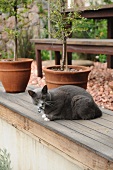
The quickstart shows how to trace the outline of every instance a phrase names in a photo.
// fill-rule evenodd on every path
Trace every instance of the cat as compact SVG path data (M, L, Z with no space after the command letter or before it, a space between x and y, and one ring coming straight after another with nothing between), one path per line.
M80 119L87 120L97 118L102 116L102 112L94 101L91 95L84 89L80 87L72 85L68 85L60 86L60 87L48 90L48 88L46 84L42 89L40 88L33 90L35 91L29 90L28 91L28 92L32 99L34 104L38 106L38 112L42 113L42 117L43 117L45 121L56 120L62 120L60 119L69 120L76 120Z

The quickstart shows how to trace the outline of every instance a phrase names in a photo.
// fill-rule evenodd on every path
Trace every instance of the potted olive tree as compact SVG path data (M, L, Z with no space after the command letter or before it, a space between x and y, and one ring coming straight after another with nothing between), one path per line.
M74 7L74 11L76 12L70 12L66 13L66 8L67 8L66 4L66 0L58 0L54 2L51 2L50 5L50 17L48 18L51 22L52 26L52 32L50 33L54 39L55 38L58 39L62 41L62 61L60 66L58 66L44 67L43 70L45 74L45 77L48 88L55 88L62 85L70 84L80 86L86 89L87 87L88 73L89 75L90 69L90 68L82 66L68 66L67 63L67 40L71 35L73 32L74 31L80 30L82 31L86 29L83 24L83 28L78 26L81 25L77 22L81 23L82 25L86 19L87 18L81 17L79 10L78 12L78 7ZM72 23L72 25L70 28L70 23Z
M5 17L6 22L9 18L13 18L13 23L11 26L7 26L7 23L4 25L3 32L7 33L8 37L13 40L14 48L13 59L1 59L0 62L0 79L4 87L6 92L14 93L19 92L24 92L28 83L30 76L31 71L31 67L32 59L22 58L18 58L17 52L18 50L18 39L20 31L20 30L23 26L25 24L24 21L23 17L23 13L26 12L27 6L29 4L33 1L31 0L0 0L0 12L3 14L7 13L6 14L6 19ZM23 9L20 13L19 10L21 8Z

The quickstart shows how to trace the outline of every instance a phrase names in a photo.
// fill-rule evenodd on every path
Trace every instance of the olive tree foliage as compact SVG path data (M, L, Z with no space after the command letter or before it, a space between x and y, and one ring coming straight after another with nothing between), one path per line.
M53 30L48 34L51 34L52 37L58 39L62 41L63 48L62 51L62 55L61 70L64 70L64 66L66 61L67 61L67 40L75 30L76 32L77 30L82 31L87 29L86 26L85 22L87 19L83 17L81 17L80 12L78 7L74 5L72 5L72 8L74 8L74 12L66 12L67 8L66 0L58 0L56 1L54 3L54 1L50 3L50 17L48 18L50 21L52 26L51 30Z
M24 24L28 24L26 23L24 23L23 13L25 13L28 8L28 6L31 2L32 3L33 0L0 0L0 12L6 14L7 17L5 18L6 20L11 17L14 17L14 27L6 27L5 25L4 30L5 31L6 31L10 37L10 38L14 39L14 60L17 60L18 56L17 57L18 44L17 42L20 30L23 26ZM17 12L20 10L18 10L20 7L24 9L20 12ZM21 22L21 24L17 24L19 23Z

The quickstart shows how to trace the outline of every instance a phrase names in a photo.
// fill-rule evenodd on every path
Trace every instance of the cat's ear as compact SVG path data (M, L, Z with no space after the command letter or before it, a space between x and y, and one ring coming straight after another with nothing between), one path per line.
M32 97L34 97L36 94L34 91L30 90L28 90L29 95Z
M42 94L47 94L48 90L48 88L46 84L42 89Z

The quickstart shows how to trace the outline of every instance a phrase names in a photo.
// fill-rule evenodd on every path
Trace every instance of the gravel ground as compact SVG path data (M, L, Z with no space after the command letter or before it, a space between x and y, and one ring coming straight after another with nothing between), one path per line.
M108 69L106 63L102 64L104 63L95 62L93 67L92 65L91 67L92 69L89 75L89 79L87 87L87 91L92 95L96 103L103 108L106 108L110 110L113 110L113 90L110 88L109 83L109 82L113 81L113 69ZM30 79L29 84L36 85L36 87L42 87L46 84L45 81L45 77L42 78L42 79L39 77L37 77L37 72L36 61L33 61L32 66L31 75ZM50 64L50 61L49 62Z

